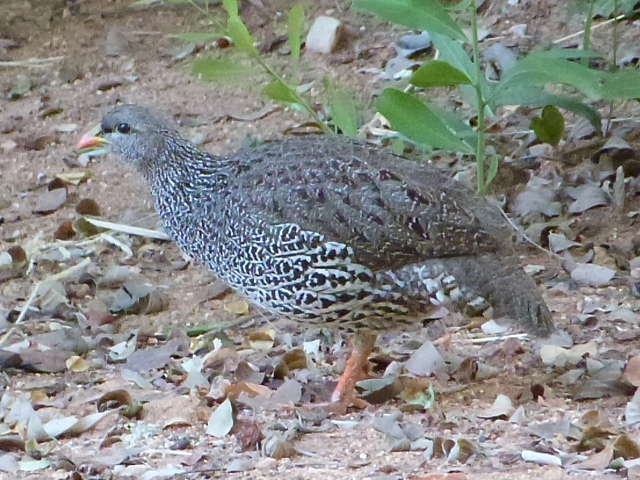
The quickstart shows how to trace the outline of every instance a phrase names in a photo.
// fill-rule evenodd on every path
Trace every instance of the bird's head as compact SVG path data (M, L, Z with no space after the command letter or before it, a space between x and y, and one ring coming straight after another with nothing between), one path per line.
M77 145L80 153L86 153L92 156L99 156L111 152L121 156L139 170L146 173L155 166L158 162L162 162L166 154L175 148L175 143L183 140L180 134L175 126L156 112L144 107L136 105L120 105L109 111L103 118L100 124L84 135Z

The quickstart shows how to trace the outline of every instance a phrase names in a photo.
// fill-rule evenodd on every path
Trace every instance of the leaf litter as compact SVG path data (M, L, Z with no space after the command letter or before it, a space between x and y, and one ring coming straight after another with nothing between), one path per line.
M549 258L536 257L538 275L573 344L556 345L508 335L499 325L483 323L483 331L449 328L407 347L406 338L382 341L375 358L381 361L370 380L360 383L367 400L378 394L381 404L341 420L302 411L301 404L331 391L346 350L322 334L307 333L303 340L275 322L266 326L259 314L249 322L258 329L224 335L215 327L211 336L175 339L169 332L121 327L113 319L152 322L155 317L173 314L176 325L190 324L209 310L224 312L230 318L255 314L247 303L235 296L179 298L194 309L171 312L175 304L160 300L151 311L143 303L154 293L173 299L171 289L187 278L167 262L165 267L180 280L158 281L138 255L167 250L166 236L152 225L141 226L121 219L111 222L99 217L101 209L72 208L74 189L94 179L79 171L56 174L67 186L43 194L42 215L60 226L58 214L73 213L62 232L65 241L52 242L50 237L12 237L23 254L18 260L6 249L0 269L11 273L2 278L11 332L3 337L3 348L14 360L11 372L26 397L5 392L0 403L4 445L14 445L21 456L0 456L0 469L10 472L48 468L50 458L38 459L38 452L56 452L51 435L67 440L78 433L103 439L100 450L71 455L77 466L119 466L123 473L140 478L174 474L204 465L225 472L270 471L295 458L327 467L334 467L327 458L312 437L329 438L332 447L349 457L344 463L363 476L394 471L405 450L420 452L420 461L463 468L489 462L503 466L516 456L535 463L559 465L570 471L630 468L638 449L622 425L609 425L605 420L624 417L627 426L637 423L635 359L628 351L637 327L637 304L619 292L620 285L635 278L632 250L623 245L619 259L588 225L593 215L608 215L621 189L617 169L623 166L622 188L632 205L637 190L630 153L635 153L634 141L614 141L590 158L593 170L541 163L554 151L523 142L523 151L539 160L523 190L506 203L521 229L538 229L532 239L567 257L559 269ZM219 437L202 435L208 418L223 405L231 407L232 430ZM9 150L52 148L58 137L30 134ZM597 418L586 423L583 406L592 398L614 400L618 403L600 402ZM120 288L133 306L109 314L107 309ZM88 393L87 399L68 406L63 400L80 389ZM122 81L104 82L104 78L92 80L92 85L128 88ZM372 459L372 449L397 456L384 458L382 468ZM21 371L48 372L45 384ZM153 441L161 431L175 436L169 444ZM572 142L586 140L592 133L576 129ZM546 433L534 433L535 422L550 422ZM515 380L513 385L500 382L501 374ZM139 460L150 462L142 476ZM30 426L24 412L36 418ZM355 432L344 444L344 432Z

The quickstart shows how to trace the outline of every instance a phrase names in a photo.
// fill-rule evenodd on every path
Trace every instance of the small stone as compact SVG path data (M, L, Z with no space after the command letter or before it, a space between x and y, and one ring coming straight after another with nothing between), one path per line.
M305 45L306 50L313 52L321 53L325 54L332 53L335 49L340 38L341 27L342 22L334 18L326 16L319 16L314 22L307 36Z

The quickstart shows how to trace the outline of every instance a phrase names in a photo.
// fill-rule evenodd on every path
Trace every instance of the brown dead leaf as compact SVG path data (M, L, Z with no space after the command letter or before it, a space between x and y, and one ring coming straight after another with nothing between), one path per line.
M87 198L79 200L75 207L75 211L80 215L85 215L100 216L101 212L100 208L94 200Z
M236 424L233 430L233 432L242 451L255 450L256 448L265 437L260 428L256 422L249 422L243 421Z
M640 387L640 356L636 355L628 360L623 372L623 378L632 385L636 387Z
M254 332L248 335L247 339L249 344L251 348L258 350L267 350L272 348L274 344L275 334L275 330L268 330L264 331Z
M266 400L266 399L270 398L273 392L270 388L262 385L243 382L228 385L225 389L226 396L232 400L236 400L243 394L251 398L260 397Z
M283 355L277 365L275 366L273 375L275 379L286 379L291 371L304 369L307 368L307 357L303 349L299 348L294 348Z
M122 389L118 389L104 394L97 400L96 407L99 412L101 412L112 409L131 406L133 403L133 399L130 393L126 390Z
M58 227L56 231L53 236L55 240L68 240L74 237L76 232L74 230L72 221L68 220L61 223Z
M627 460L636 459L640 458L640 445L626 434L623 433L616 439L613 445L614 457L621 457Z

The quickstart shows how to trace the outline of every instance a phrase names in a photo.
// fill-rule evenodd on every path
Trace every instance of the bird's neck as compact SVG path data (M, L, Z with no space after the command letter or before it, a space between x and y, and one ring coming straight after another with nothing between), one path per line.
M159 162L157 157L144 173L149 183L155 206L166 232L191 256L190 244L184 240L188 236L186 232L196 228L204 215L211 214L221 207L224 197L224 190L227 186L228 163L224 158L211 155L186 142L164 150ZM212 214L208 222L213 223L222 219Z

